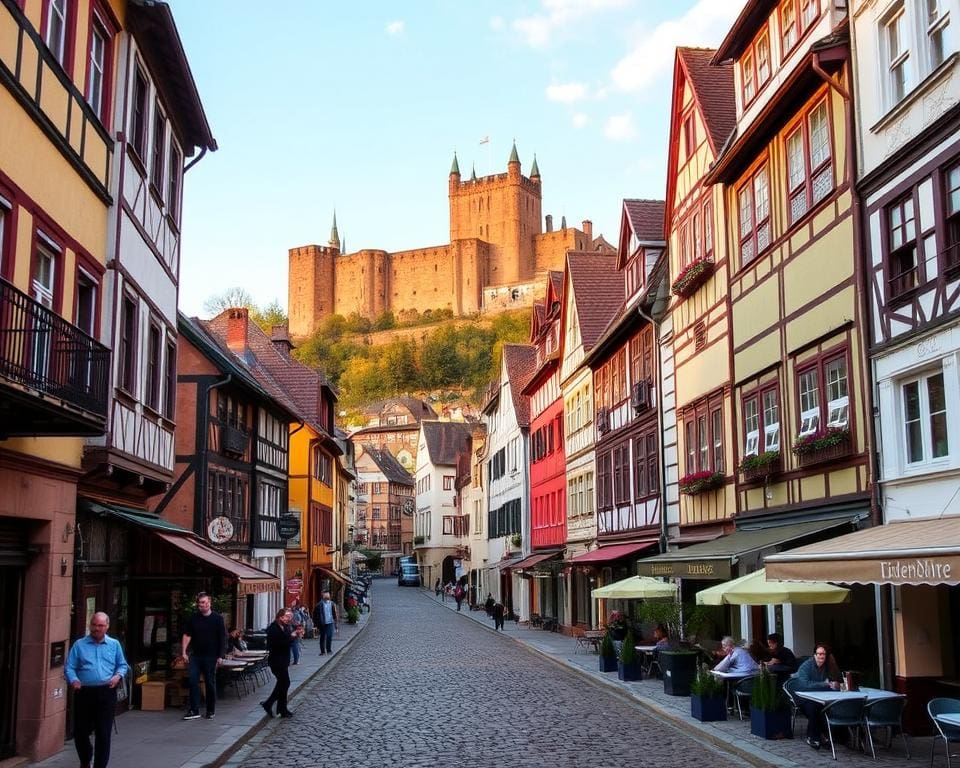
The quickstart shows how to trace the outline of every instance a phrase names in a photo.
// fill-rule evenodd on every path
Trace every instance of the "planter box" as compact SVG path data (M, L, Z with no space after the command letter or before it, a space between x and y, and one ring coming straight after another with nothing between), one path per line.
M836 444L828 447L798 455L798 463L800 467L807 467L829 462L845 457L850 453L851 447L850 437L847 437Z
M636 662L626 665L618 661L617 666L618 678L623 681L636 681L642 679L642 668L639 662Z
M776 475L781 472L781 459L769 463L741 471L744 483L750 483L763 482L768 478Z
M761 738L770 740L792 738L791 715L789 709L772 711L758 710L751 707L750 713L751 727L751 734Z
M717 696L704 698L696 695L691 695L691 716L702 722L726 721L727 717L726 703L722 696Z
M703 259L694 267L696 274L679 277L671 286L673 294L684 299L687 298L697 291L710 277L713 274L715 267L714 261Z
M696 653L682 652L660 651L658 658L663 674L663 680L664 692L669 695L680 696L690 696L690 687L696 675L698 655Z
M599 656L599 672L605 673L617 671L618 667L618 660L614 657L608 657Z

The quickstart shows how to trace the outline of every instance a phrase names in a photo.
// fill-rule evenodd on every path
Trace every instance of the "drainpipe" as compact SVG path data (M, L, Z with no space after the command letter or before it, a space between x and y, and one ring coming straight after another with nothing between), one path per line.
M206 146L201 148L200 154L186 165L183 170L184 175L204 157L208 150Z

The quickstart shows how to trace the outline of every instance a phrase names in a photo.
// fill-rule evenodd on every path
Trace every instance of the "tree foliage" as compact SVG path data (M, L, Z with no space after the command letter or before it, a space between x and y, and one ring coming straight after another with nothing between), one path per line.
M262 329L268 334L272 331L272 327L276 325L286 325L289 317L277 299L261 308L256 304L251 294L245 289L241 287L231 287L221 293L208 297L203 304L204 311L214 317L227 309L240 307L248 309L250 318Z

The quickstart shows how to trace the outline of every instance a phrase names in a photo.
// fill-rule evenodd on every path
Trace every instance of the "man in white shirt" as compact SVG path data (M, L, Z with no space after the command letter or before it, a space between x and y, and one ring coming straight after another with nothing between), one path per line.
M723 672L750 673L759 671L759 666L746 649L736 645L731 636L725 636L720 643L726 656L714 667L714 671Z

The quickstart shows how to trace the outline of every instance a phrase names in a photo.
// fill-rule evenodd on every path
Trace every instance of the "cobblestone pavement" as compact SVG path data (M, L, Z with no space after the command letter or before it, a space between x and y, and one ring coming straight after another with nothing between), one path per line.
M459 616L408 588L400 588L388 580L375 581L375 610L367 629L340 658L292 701L295 718L272 721L235 755L228 765L250 768L399 765L403 768L457 766L589 766L644 765L724 767L743 764L674 727L658 721L625 700L511 641Z

